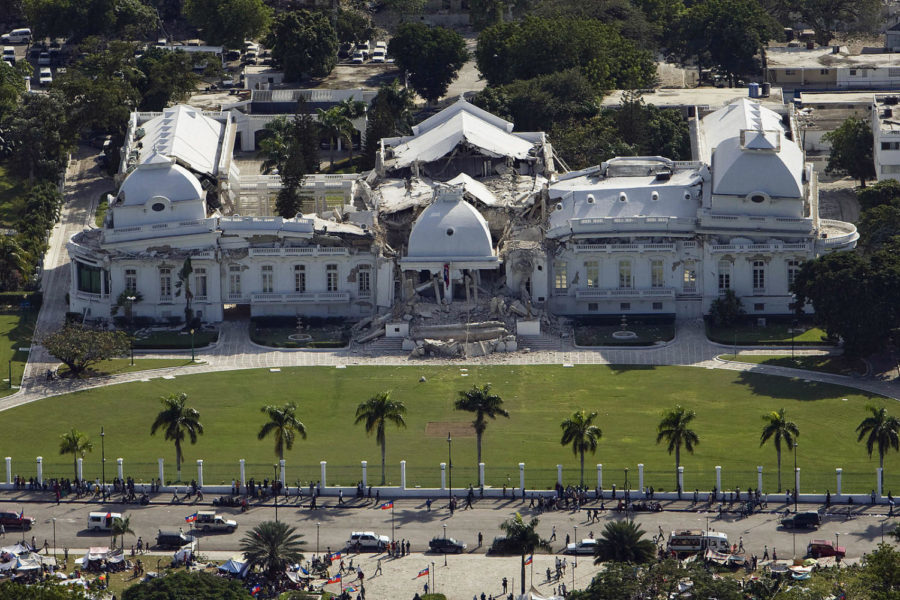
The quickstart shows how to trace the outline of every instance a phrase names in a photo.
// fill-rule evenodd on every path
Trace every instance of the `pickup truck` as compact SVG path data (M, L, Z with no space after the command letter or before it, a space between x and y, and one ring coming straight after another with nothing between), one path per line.
M229 533L233 532L238 526L236 521L227 519L213 511L198 511L194 527L203 531L225 531Z
M813 540L808 544L807 551L807 556L814 558L829 557L836 557L842 559L845 557L846 552L845 547L837 546L836 548L831 541L823 540Z

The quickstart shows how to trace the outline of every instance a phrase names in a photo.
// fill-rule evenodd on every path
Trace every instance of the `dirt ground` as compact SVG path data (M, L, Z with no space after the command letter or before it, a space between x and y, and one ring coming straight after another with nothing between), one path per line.
M847 177L833 177L824 172L824 162L816 162L816 168L819 179L819 210L820 218L839 220L854 223L858 222L860 209L855 189L858 184L857 180Z

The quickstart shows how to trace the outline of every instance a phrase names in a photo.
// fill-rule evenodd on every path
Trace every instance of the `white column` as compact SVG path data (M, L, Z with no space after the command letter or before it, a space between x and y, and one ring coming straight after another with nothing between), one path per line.
M362 484L363 488L367 488L367 461L363 460L362 462L361 460L362 476Z
M13 484L12 478L11 461L11 457L5 457L6 475L6 484Z
M684 474L684 467L679 465L678 470L678 482L679 490L684 491L684 484L683 480Z
M836 468L836 479L837 487L836 491L838 496L842 496L842 468Z
M117 458L117 475L120 480L124 480L123 458L119 457L121 458Z
M286 461L283 459L279 459L280 479L280 483L284 486L286 486Z
M602 464L598 464L596 465L597 469L597 487L601 489L602 489L602 470L603 466Z
M795 469L795 486L794 490L795 494L799 495L800 485L800 469L799 467Z
M642 492L644 488L644 464L640 463L638 465L639 484L639 488Z
M562 485L563 480L562 473L562 465L558 463L557 467L558 481L559 485Z
M761 495L762 491L762 480L763 466L758 466L757 469L758 473L757 482L758 485L757 490Z
M158 458L158 478L160 482L160 485L165 485L164 472L164 458Z
M482 487L485 485L485 463L481 462L480 462L478 466L479 466L479 486Z
M239 459L239 467L240 483L241 487L246 485L245 470L245 459Z
M78 456L76 463L77 475L77 479L80 481L84 480L83 479L83 458L79 457Z
M43 472L42 457L38 456L36 459L37 476L37 480L39 484L43 482Z
M523 497L524 499L525 485L525 463L518 463L519 468L520 488L523 493Z
M879 498L882 496L883 474L883 468L879 467L876 471L877 473L877 484L876 491Z
M404 490L406 489L406 460L402 460L400 463L401 471L401 479L400 488Z
M198 478L197 483L198 483L198 487L203 488L203 459L197 459Z
M715 466L716 474L716 487L717 493L721 493L722 491L721 480L721 473L722 467L720 466Z
M327 472L327 461L320 461L320 485L323 489L327 487L326 470Z
M441 475L441 490L445 490L446 488L446 463L441 462L443 463L440 463Z

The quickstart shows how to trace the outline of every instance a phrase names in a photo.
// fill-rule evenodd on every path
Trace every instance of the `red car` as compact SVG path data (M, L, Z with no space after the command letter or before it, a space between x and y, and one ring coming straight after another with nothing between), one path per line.
M7 529L14 528L18 528L26 530L30 530L34 522L34 518L26 516L22 516L18 513L12 512L0 512L0 525L3 525Z
M813 558L830 557L844 558L846 553L845 547L835 547L831 541L821 540L813 540L808 544L807 555Z

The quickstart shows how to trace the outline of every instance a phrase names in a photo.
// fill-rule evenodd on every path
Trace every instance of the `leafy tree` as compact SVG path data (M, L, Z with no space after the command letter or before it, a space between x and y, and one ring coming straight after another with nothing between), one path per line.
M167 50L150 46L136 62L136 67L144 75L136 83L140 96L139 109L143 111L161 111L172 103L187 98L197 87L201 79L193 70L194 62L201 60L201 55ZM217 58L213 63L218 64Z
M10 138L15 141L15 151L8 156L7 163L12 173L28 180L43 179L54 181L60 176L66 166L68 149L72 146L73 136L67 121L65 105L53 95L41 94L28 94L22 98L21 104L3 121L3 129Z
M200 414L196 409L186 406L187 394L183 392L179 393L173 393L160 399L164 409L158 413L151 429L151 435L155 435L156 431L160 429L164 429L164 439L174 442L176 453L176 465L178 480L181 481L181 465L183 461L182 444L186 437L189 438L191 445L196 444L198 436L203 434L204 429L200 421Z
M654 27L650 20L651 16L659 20L659 15L651 15L636 2L632 3L628 0L596 0L590 3L585 3L578 0L542 0L529 14L544 18L562 17L581 19L594 19L611 26L625 38L634 42L641 47L654 48L658 42L657 38L663 29L659 26ZM672 12L665 7L653 6L659 8L665 15ZM676 6L682 5L679 1Z
M244 39L256 39L265 32L271 20L272 11L263 0L184 0L183 13L192 24L202 29L204 38L208 43L219 44L232 48L242 47Z
M262 440L271 435L275 438L275 453L279 460L284 460L284 449L291 450L297 434L306 440L307 434L305 426L296 416L297 404L290 402L281 407L270 405L262 407L261 412L267 415L268 420L261 428L258 434L258 439Z
M371 435L374 430L376 437L376 441L381 447L381 486L385 485L385 466L386 444L385 427L387 423L392 423L398 427L406 427L404 416L408 410L402 402L391 400L389 391L384 391L376 394L366 401L359 404L356 411L354 424L363 423L367 434Z
M527 524L518 512L514 516L504 522L499 526L505 535L506 547L520 555L521 560L520 569L521 594L525 594L525 557L532 554L536 549L550 550L550 544L539 536L536 530L539 523L538 518L532 518Z
M479 34L476 55L477 67L490 85L506 84L518 79L530 79L541 75L560 72L575 67L579 67L598 90L652 87L656 80L656 65L650 52L625 39L611 26L592 19L562 17L545 19L527 15L522 21L502 23L489 27Z
M885 543L880 543L877 549L865 555L863 566L864 570L861 579L865 586L865 592L859 596L877 600L895 600L900 592L900 552Z
M37 40L46 37L66 37L73 41L78 41L90 36L110 34L115 30L117 19L117 0L24 0L24 10Z
M350 147L352 153L352 133L354 129L351 121L342 110L340 106L334 106L326 110L321 108L317 109L317 120L322 131L328 139L329 145L330 165L333 170L334 164L334 153L336 146L336 140L341 139Z
M882 482L884 475L884 455L892 449L900 451L900 421L897 417L888 415L886 408L882 407L867 406L867 410L871 412L872 416L868 417L862 421L856 429L858 433L858 442L866 438L866 448L870 459L876 446L879 454L879 465L882 470Z
M275 204L276 213L283 218L293 218L302 212L302 199L297 188L288 186L283 186L276 195Z
M649 563L655 559L656 547L650 539L642 539L646 533L631 519L623 521L615 521L607 523L597 542L595 550L595 564L611 561L638 564Z
M337 37L340 42L356 43L370 40L373 36L375 32L375 28L371 19L367 14L359 10L351 9L339 8L335 22L335 29Z
M156 33L160 26L159 18L155 9L140 0L115 0L115 10L114 33L119 37L130 40L147 39Z
M124 547L124 539L126 534L131 534L133 537L135 534L131 527L130 516L127 515L123 517L118 517L113 520L111 531L113 535L113 546L115 546L116 538L120 538L120 548Z
M14 109L25 90L24 78L19 69L11 66L6 61L0 61L0 119Z
M283 187L276 199L276 210L283 218L293 218L301 210L301 200L298 191L306 174L318 171L320 127L313 117L306 112L302 103L294 117L279 117L267 123L264 130L260 134L260 156L264 158L260 171L267 174L277 171L283 181Z
M294 10L279 14L274 20L265 42L267 46L271 48L273 61L283 69L286 81L297 81L303 76L322 77L327 76L333 69L337 61L338 39L335 30L327 16L323 13L304 10Z
M599 164L611 158L619 156L634 156L639 154L637 149L623 141L610 115L605 112L590 119L575 119L555 124L548 133L556 153L563 158L569 168L575 170Z
M782 408L777 411L773 411L762 416L765 423L760 439L760 446L764 445L768 440L772 440L776 450L778 470L778 489L780 493L782 488L781 477L781 453L782 441L786 444L789 449L794 447L796 439L799 435L799 428L794 422L787 420L785 413L785 409Z
M877 182L868 187L857 190L857 196L861 209L865 211L884 205L889 205L900 206L900 181L893 179L886 179Z
M573 453L580 456L580 484L584 486L584 455L586 451L595 454L599 440L602 436L602 429L592 424L598 414L596 411L589 413L583 410L573 412L571 416L561 423L562 433L561 444L565 446L571 444Z
M61 586L49 580L30 583L22 583L18 581L6 580L0 582L0 596L5 600L85 600L89 598L83 591L73 586Z
M363 152L363 167L368 168L374 167L375 161L375 156L382 138L404 135L410 133L411 111L414 106L412 91L399 85L396 79L389 83L382 84L371 104L368 113L366 136Z
M297 533L295 528L283 522L264 521L248 532L240 542L240 549L246 561L253 567L260 567L270 581L276 582L283 578L287 567L296 563L300 563L304 560L302 535Z
M426 1L424 0L385 0L385 4L389 9L398 14L400 18L401 22L408 16L415 14L421 13L425 5Z
M251 600L252 597L240 581L219 577L212 573L201 571L189 571L181 570L164 576L146 580L126 588L122 594L122 600L180 600L186 598L193 600Z
M873 157L873 133L866 121L855 117L848 117L838 128L825 134L822 139L831 144L831 150L825 172L832 173L844 173L858 180L861 187L866 188L866 179L871 179L875 177Z
M835 36L836 31L858 34L877 34L881 25L880 16L882 12L882 4L877 0L799 0L794 5L795 9L804 23L812 27L815 32L815 41L821 45L828 45Z
M441 27L432 27L419 23L405 23L400 26L388 46L388 51L394 58L399 69L408 74L409 82L418 94L430 102L434 102L446 93L449 86L469 56L462 36L453 30Z
M31 187L25 195L25 213L21 220L37 221L43 229L50 229L59 218L63 199L58 187L54 182L44 181Z
M473 385L472 389L458 392L458 398L455 403L455 409L475 413L475 419L472 424L476 433L477 453L477 461L476 465L482 463L482 438L487 426L486 417L493 420L498 416L509 418L509 413L502 407L503 401L501 397L491 393L491 386L489 383L481 386Z
M66 365L74 376L79 377L90 366L103 360L126 355L130 347L129 337L122 331L102 331L75 325L67 325L44 337L40 342L49 353Z
M622 139L628 144L636 147L639 155L648 156L656 155L678 160L689 160L691 156L690 135L687 122L679 111L674 109L661 109L654 105L645 103L639 92L626 90L618 108L609 112L614 113L617 127Z
M726 289L725 293L714 299L710 306L710 310L709 315L714 325L721 327L730 327L734 325L741 316L745 314L741 299L736 294L733 289Z
M507 3L501 0L470 0L469 5L469 19L471 24L475 30L480 31L488 27L496 24L502 22Z
M756 74L760 68L755 57L767 41L780 35L779 24L765 12L756 0L704 0L693 5L684 12L674 25L677 32L672 37L678 41L676 47L685 58L698 57L698 69L703 63L715 65L734 78L742 74Z
M78 480L77 473L77 460L79 457L83 459L86 453L93 450L93 444L87 435L73 427L67 432L60 436L60 455L73 454L73 465L74 479Z
M858 224L859 246L869 252L876 252L891 244L900 234L900 202L896 205L881 205L861 212Z
M674 450L676 461L676 488L680 496L682 491L678 481L678 468L680 464L680 453L682 445L689 453L693 453L694 447L699 444L699 437L690 427L690 423L695 419L696 413L692 410L688 410L677 404L675 407L663 412L663 417L657 428L657 445L664 440L667 444L667 451L671 455Z
M0 235L0 291L9 291L18 289L23 281L27 278L30 263L29 257L19 244L15 238L11 236Z

